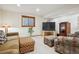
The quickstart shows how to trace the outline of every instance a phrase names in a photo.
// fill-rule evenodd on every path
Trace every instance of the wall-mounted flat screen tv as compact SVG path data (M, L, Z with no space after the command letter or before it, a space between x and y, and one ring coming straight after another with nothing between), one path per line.
M42 30L47 31L55 31L55 22L43 22L42 26Z

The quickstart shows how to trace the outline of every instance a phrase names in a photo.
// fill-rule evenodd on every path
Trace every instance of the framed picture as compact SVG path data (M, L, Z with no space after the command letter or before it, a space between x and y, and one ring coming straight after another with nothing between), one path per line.
M29 16L22 16L22 25L20 26L25 27L35 27L35 17Z

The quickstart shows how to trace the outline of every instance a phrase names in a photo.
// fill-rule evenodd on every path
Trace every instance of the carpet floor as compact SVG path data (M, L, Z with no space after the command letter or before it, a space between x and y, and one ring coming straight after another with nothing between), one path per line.
M27 54L57 54L59 53L55 52L54 47L50 47L46 45L45 45L43 40L44 40L42 36L35 36L37 37L32 37L35 41L35 46L34 51L33 51Z

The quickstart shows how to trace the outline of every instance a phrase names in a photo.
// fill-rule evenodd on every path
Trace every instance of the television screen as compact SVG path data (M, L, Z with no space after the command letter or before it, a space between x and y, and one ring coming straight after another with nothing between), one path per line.
M43 24L43 28L41 28L45 31L55 31L55 22L44 22Z

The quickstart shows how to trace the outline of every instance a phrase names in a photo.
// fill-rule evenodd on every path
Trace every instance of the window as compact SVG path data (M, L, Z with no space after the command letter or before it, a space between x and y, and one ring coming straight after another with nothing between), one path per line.
M27 16L22 16L22 27L34 27L35 25L35 17Z

